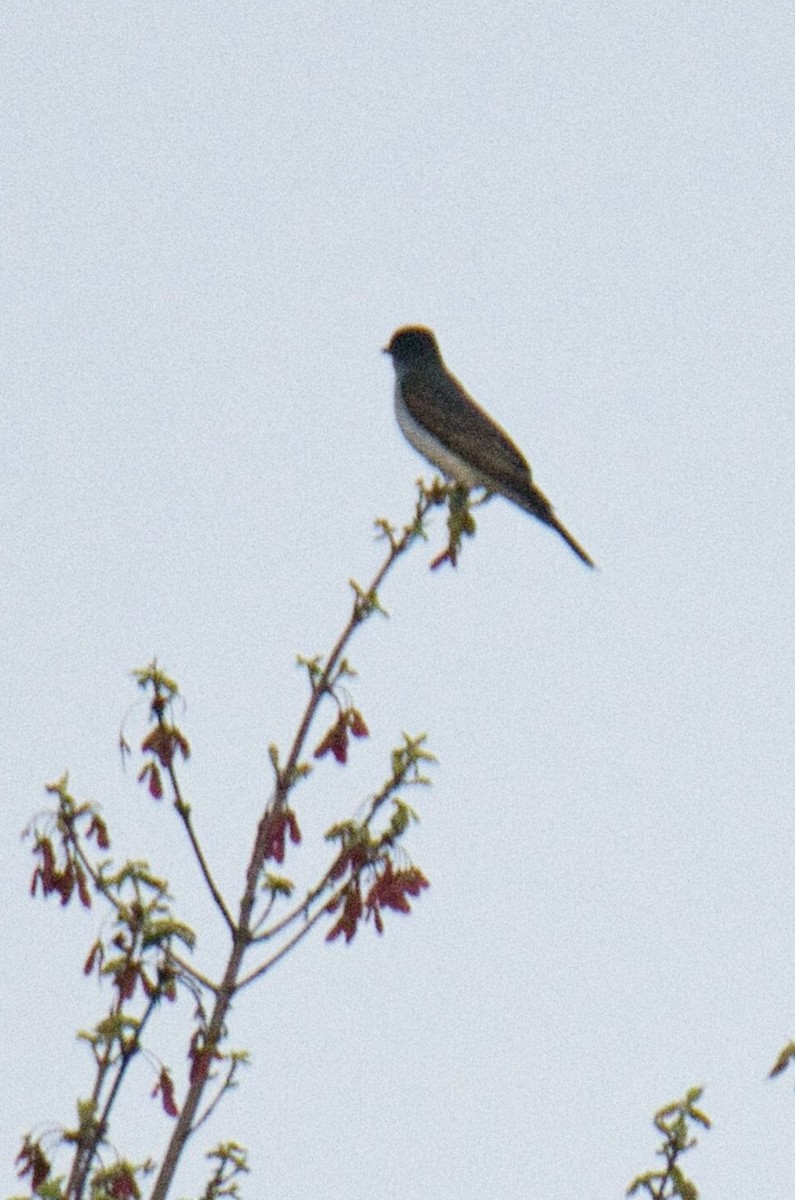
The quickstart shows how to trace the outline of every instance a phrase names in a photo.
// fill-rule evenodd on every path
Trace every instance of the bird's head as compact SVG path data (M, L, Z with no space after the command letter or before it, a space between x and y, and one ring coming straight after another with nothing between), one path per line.
M421 326L403 326L395 331L383 352L390 355L396 368L412 366L422 363L441 363L441 357L435 336L429 328Z

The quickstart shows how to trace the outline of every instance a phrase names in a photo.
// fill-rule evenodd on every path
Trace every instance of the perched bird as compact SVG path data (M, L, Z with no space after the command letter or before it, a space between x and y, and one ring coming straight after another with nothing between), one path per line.
M523 455L508 436L472 398L445 366L435 336L430 329L420 326L406 326L396 330L383 352L391 356L396 374L395 409L400 428L412 446L453 481L468 488L481 487L504 496L555 530L590 568L596 564L557 518L549 501L533 483L530 467Z

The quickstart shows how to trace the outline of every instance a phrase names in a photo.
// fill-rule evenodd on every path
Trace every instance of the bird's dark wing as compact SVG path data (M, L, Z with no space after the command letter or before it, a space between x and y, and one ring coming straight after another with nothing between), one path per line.
M491 490L498 491L556 531L585 564L594 567L593 560L558 519L547 497L533 484L530 468L525 458L501 427L494 422L466 392L458 381L445 370L429 380L424 372L412 372L403 379L402 398L412 418L463 460L473 465L483 477L492 483ZM469 403L460 404L461 396Z
M479 406L452 375L443 371L429 380L424 372L410 372L403 380L402 393L406 407L414 420L446 445L457 455L495 480L495 490L502 488L527 492L530 479L530 469L526 459L502 428ZM467 402L462 406L461 397Z

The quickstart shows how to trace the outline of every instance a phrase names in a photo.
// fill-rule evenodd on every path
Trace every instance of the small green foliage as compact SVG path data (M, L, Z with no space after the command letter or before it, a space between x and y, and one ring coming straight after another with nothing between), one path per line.
M304 779L310 775L313 769L311 765L304 761L297 761L292 769L282 768L278 748L274 743L268 747L268 756L274 771L277 789L282 789L285 793L297 782Z
M327 841L334 841L338 840L344 842L355 837L359 826L355 821L350 819L335 823L329 829L324 836Z
M262 889L271 893L273 897L279 896L287 898L291 896L294 890L294 886L293 882L285 877L278 876L272 873L266 872L262 882Z
M173 941L180 941L187 949L193 949L196 942L195 932L186 924L178 921L172 917L147 921L142 930L141 944L143 949L147 949L152 946L158 946L171 943Z
M663 1141L656 1153L665 1160L665 1170L648 1172L635 1178L628 1187L626 1195L632 1196L642 1191L653 1200L672 1200L677 1197L681 1200L698 1200L699 1193L694 1183L685 1176L679 1165L679 1158L698 1143L690 1131L692 1125L699 1125L708 1130L711 1126L710 1118L696 1106L701 1097L703 1088L692 1088L686 1093L684 1098L662 1107L654 1116L654 1125L663 1136Z
M399 540L396 527L386 518L379 518L373 523L377 531L376 539L380 540L384 539L388 541L391 549L395 549Z
M393 811L389 823L389 836L391 841L396 841L403 835L410 824L419 822L418 814L408 805L398 798L393 801Z
M231 1141L220 1144L207 1154L208 1159L216 1161L216 1167L200 1200L221 1200L221 1198L230 1198L234 1200L240 1195L238 1177L242 1174L249 1172L247 1151L237 1143Z
M113 1013L98 1022L95 1029L92 1033L80 1032L77 1036L82 1040L90 1041L94 1046L101 1046L111 1048L115 1043L121 1046L128 1046L133 1044L139 1032L141 1023L138 1018L120 1013Z
M174 700L179 694L179 689L177 683L163 672L157 665L156 659L144 668L133 670L132 674L141 689L145 691L151 690L168 702Z
M452 567L456 566L464 537L473 537L476 531L476 524L472 514L468 488L458 485L443 485L448 504L448 544L445 550L435 558L431 564L432 569L436 569L445 562L449 562Z
M324 674L324 668L322 665L322 656L315 656L310 658L300 655L296 656L296 664L306 670L309 677L311 687L314 691Z
M147 891L153 893L156 903L170 899L167 882L164 878L153 874L146 860L129 860L116 872L102 875L102 884L115 891L121 891L126 884L131 884L134 892L134 903L140 903L142 898L142 892Z
M377 612L384 616L389 616L388 611L381 605L376 589L366 591L352 578L348 581L355 595L355 616L357 621L363 621L373 613Z
M64 1188L64 1176L60 1176L49 1179L43 1183L36 1193L37 1200L64 1200L65 1195Z
M392 751L392 766L393 780L399 784L406 782L410 784L425 785L430 785L430 779L421 773L419 767L422 762L434 763L437 761L434 755L422 748L427 736L423 734L413 738L404 733L404 745Z
M773 1078L782 1073L789 1065L795 1056L795 1042L790 1041L781 1051L773 1067L769 1073L769 1078Z
M64 1140L79 1142L84 1140L98 1128L99 1124L97 1117L97 1102L92 1098L82 1100L77 1100L77 1106L78 1124L76 1129L64 1131Z

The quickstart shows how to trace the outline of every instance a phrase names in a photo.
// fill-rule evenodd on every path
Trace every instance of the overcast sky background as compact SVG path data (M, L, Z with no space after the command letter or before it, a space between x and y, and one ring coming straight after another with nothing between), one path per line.
M299 798L307 830L354 811L383 778L401 731L425 732L440 762L408 845L433 884L409 918L393 916L380 940L367 928L349 948L315 939L234 1007L231 1044L249 1048L254 1066L203 1132L173 1195L196 1194L207 1173L197 1151L231 1137L250 1147L249 1196L362 1200L367 1197L615 1197L654 1160L653 1111L697 1083L716 1125L684 1163L706 1196L792 1197L795 1186L795 1076L765 1081L779 1048L795 1033L795 818L793 814L793 518L795 9L776 3L488 2L62 3L9 0L0 50L3 163L2 643L3 927L0 1183L10 1193L20 1135L74 1121L74 1099L90 1090L91 1064L73 1034L97 1020L107 999L80 972L99 917L28 898L31 858L18 833L43 802L42 785L69 769L75 795L102 803L119 857L145 857L171 881L180 911L199 926L198 964L218 971L226 946L168 805L155 806L118 762L118 727L140 740L146 713L127 672L155 657L181 682L193 759L181 775L209 856L234 906L255 823L270 786L267 743L289 744L307 692L294 655L325 652L349 613L348 577L366 581L381 560L371 521L409 518L422 463L400 436L392 411L393 368L379 351L399 323L433 326L449 366L522 447L561 518L601 566L590 573L555 535L501 500L485 507L457 571L427 569L443 541L443 515L382 591L391 620L371 623L354 644L351 695L372 729L345 770L325 760ZM162 1154L167 1129L150 1094L157 1060L135 1074L135 1119L116 1133L116 1149L133 1159ZM163 1043L180 1078L188 1008Z

